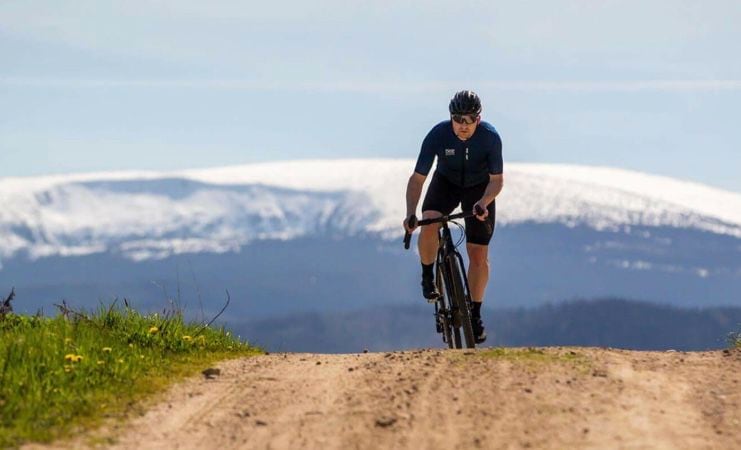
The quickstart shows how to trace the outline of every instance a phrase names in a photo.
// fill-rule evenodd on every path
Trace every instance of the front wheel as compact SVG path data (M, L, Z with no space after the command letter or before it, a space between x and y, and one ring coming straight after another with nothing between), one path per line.
M455 255L451 255L448 259L448 266L450 278L451 291L449 296L454 317L454 324L455 328L454 332L456 339L456 346L461 349L460 329L458 327L462 329L465 342L467 348L475 348L475 341L472 328L470 311L467 299L467 295L464 287L463 276L459 262Z
M438 291L441 296L437 299L436 310L438 325L442 328L443 340L448 346L450 348L454 348L451 330L452 328L450 312L451 308L450 301L450 297L448 297L445 289L447 285L443 280L443 273L439 264L436 264L436 280Z

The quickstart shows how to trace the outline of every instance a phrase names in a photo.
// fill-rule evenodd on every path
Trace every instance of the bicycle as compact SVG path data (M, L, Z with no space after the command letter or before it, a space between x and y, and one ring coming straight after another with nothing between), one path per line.
M435 311L436 332L442 333L443 341L450 348L462 348L461 328L466 348L475 348L475 343L471 321L471 297L463 259L457 248L458 244L454 244L447 222L451 222L462 228L455 220L474 216L474 212L463 212L431 219L417 220L415 216L410 217L411 226L417 225L421 226L440 223L442 227L438 228L439 245L435 265L435 280L440 296L434 301ZM410 249L411 234L407 232L404 238L404 249ZM483 214L483 210L479 209L478 214Z

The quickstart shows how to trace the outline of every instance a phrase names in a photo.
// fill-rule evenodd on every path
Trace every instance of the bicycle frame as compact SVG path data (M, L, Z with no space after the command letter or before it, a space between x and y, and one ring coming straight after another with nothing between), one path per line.
M438 277L443 276L439 286L441 296L436 300L437 320L441 322L444 330L443 335L443 341L447 343L450 348L462 348L461 330L462 328L467 347L471 348L475 347L471 326L470 318L471 298L465 266L462 256L457 250L453 242L451 232L447 221L443 221L438 231L440 242L436 261ZM452 327L452 333L444 328ZM460 283L462 277L463 284Z
M436 260L436 281L441 295L435 302L436 329L443 334L443 340L451 348L455 347L461 348L463 343L461 339L461 329L462 327L467 347L474 348L475 344L472 330L470 310L471 302L470 291L464 262L453 241L448 222L455 219L471 217L474 213L461 213L453 215L418 221L418 225L429 225L435 223L441 223L438 230L439 244ZM409 248L409 241L411 236L407 233L404 240L405 248Z

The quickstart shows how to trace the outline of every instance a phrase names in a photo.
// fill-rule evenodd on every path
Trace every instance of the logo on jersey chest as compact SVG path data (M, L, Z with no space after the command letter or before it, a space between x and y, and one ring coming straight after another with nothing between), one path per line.
M453 148L449 148L451 149L445 149L445 156L455 156L455 149Z

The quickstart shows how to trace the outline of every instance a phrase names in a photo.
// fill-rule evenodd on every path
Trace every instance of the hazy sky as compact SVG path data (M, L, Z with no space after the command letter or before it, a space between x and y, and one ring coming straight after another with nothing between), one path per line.
M493 123L502 134L506 162L558 162L613 166L695 180L741 193L741 118L741 2L736 0L703 2L670 0L616 1L369 1L260 2L238 1L1 1L0 8L0 176L126 169L173 169L214 166L283 159L370 157L416 158L423 135L436 123L447 118L447 102L456 89L476 89L484 101L484 119Z

